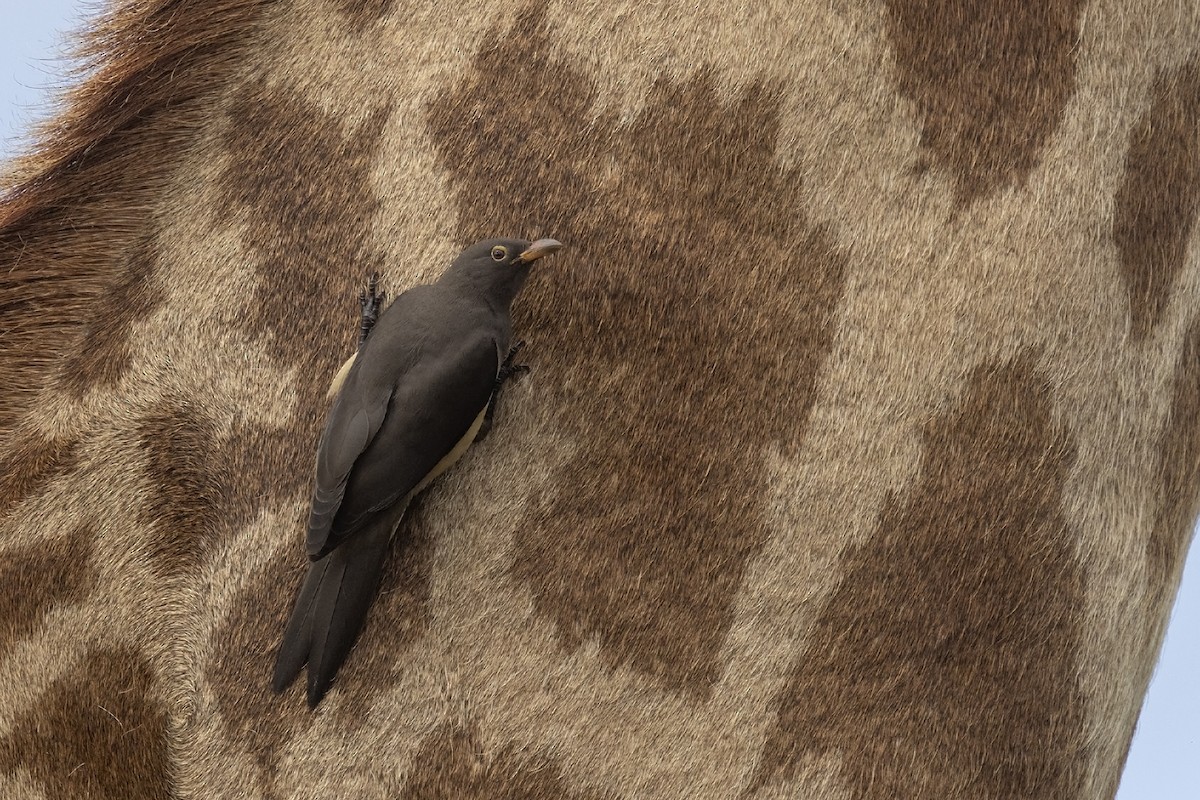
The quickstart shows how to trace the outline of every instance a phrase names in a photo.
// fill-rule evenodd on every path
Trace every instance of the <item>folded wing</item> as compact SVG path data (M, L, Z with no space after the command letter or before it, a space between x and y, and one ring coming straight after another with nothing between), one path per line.
M490 336L470 340L462 346L422 358L400 377L389 395L365 399L339 396L318 452L316 481L307 539L309 558L319 559L361 529L372 517L407 497L468 432L491 396L499 364L496 342Z

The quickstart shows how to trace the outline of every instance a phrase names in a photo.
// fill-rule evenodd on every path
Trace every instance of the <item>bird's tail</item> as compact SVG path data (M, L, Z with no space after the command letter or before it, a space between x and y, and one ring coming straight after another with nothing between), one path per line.
M356 641L378 588L392 533L398 521L395 515L382 514L319 561L310 564L277 655L272 687L275 692L281 692L289 686L307 662L308 666L308 706L314 709L329 688L335 675Z

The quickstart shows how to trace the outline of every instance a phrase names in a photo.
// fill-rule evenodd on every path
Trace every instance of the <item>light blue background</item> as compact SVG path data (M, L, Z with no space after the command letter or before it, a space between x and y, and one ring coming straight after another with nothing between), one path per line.
M1165 642L1163 653L1149 692L1118 793L1118 800L1197 800L1200 796L1200 615L1200 559L1193 556L1189 562ZM61 57L69 34L78 28L95 3L78 0L0 0L0 160L5 160L21 148L21 138L33 121L44 118L47 111L47 90L64 84L67 64Z

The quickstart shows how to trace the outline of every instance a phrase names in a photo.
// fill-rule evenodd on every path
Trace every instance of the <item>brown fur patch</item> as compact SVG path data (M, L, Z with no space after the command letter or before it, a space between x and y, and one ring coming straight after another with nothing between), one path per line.
M898 89L916 104L922 126L921 143L934 160L955 179L958 203L965 205L999 187L1020 185L1037 164L1042 147L1059 123L1064 108L1075 88L1075 52L1084 0L1050 0L1046 2L1013 2L1005 0L884 0L889 13Z
M229 736L256 759L268 783L273 782L278 754L288 736L297 735L311 725L312 717L303 701L289 693L278 698L270 689L271 674L278 645L307 564L303 549L303 531L308 509L293 518L287 527L295 531L295 550L271 559L255 574L246 575L229 614L219 623L212 640L218 646L208 671ZM274 482L271 469L279 453L288 454L299 447L291 440L303 438L286 430L272 431L259 426L237 423L227 443L215 456L220 473L239 476L230 486L224 508L230 530L242 530L253 521L263 503L274 497L284 483L295 490L304 477L280 475ZM314 455L317 440L311 444Z
M335 4L339 11L348 19L355 30L361 31L380 20L392 10L395 0L335 0Z
M96 24L81 48L81 71L92 76L67 96L64 110L43 127L39 145L6 176L0 206L0 304L8 331L0 357L0 430L11 424L45 383L46 374L58 364L61 355L73 351L98 299L122 282L121 271L130 253L149 233L150 213L194 132L210 122L215 97L228 85L227 75L238 66L237 51L272 0L216 0L201 4L174 0L119 3L107 18Z
M94 586L96 575L91 560L95 530L91 524L79 524L67 535L57 538L40 540L27 545L6 549L0 553L0 623L0 654L4 653L10 645L37 629L48 611L77 603L86 598Z
M516 529L515 575L531 589L537 609L554 621L567 647L596 637L608 663L629 665L676 688L704 695L723 670L718 658L745 567L766 538L764 452L774 445L793 447L803 438L817 372L831 344L833 310L842 292L843 266L827 235L796 210L800 179L774 162L780 99L767 85L748 85L724 101L708 71L680 83L662 79L654 86L639 117L623 125L610 115L594 119L595 90L583 72L547 56L553 47L540 14L532 13L478 54L472 72L431 104L428 121L441 157L455 181L463 241L503 232L556 236L571 249L537 273L519 303L517 328L534 343L531 352L553 397L557 422L577 447L558 477L559 492Z
M1152 331L1166 309L1175 280L1184 265L1185 253L1200 203L1200 62L1192 62L1184 67L1157 75L1151 104L1131 132L1123 182L1115 198L1113 237L1121 254L1121 271L1129 293L1132 335L1141 340Z
M310 484L317 442L327 407L325 396L328 380L353 348L357 329L357 293L379 262L379 255L368 250L371 220L379 204L370 190L370 172L389 109L376 109L353 131L345 134L343 119L326 114L284 88L250 84L230 113L225 144L231 159L223 180L226 191L224 219L246 223L255 233L248 241L255 255L258 279L245 320L246 333L278 362L294 369L299 377L297 419L279 428L240 427L230 445L241 452L238 475L266 490L250 502L290 495Z
M300 547L303 518L296 517L297 551L295 558L272 558L259 574L246 577L244 590L240 593L231 613L219 625L213 636L213 656L208 669L229 737L253 756L264 771L266 780L272 781L279 751L287 737L299 734L311 724L312 718L296 690L277 696L269 689L275 653L306 566ZM303 684L303 674L297 684Z
M1176 586L1183 559L1193 536L1193 527L1198 511L1197 489L1200 485L1200 319L1188 329L1176 370L1172 400L1166 423L1160 440L1161 478L1158 513L1147 546L1148 577L1147 582L1154 606L1152 613L1158 615L1168 613L1169 594ZM1165 625L1167 617L1161 616L1161 624Z
M137 650L121 649L91 650L76 672L54 682L31 715L18 721L11 733L0 742L0 768L9 771L21 766L40 782L49 800L76 800L80 798L121 798L159 800L172 795L166 713L154 696L152 670Z
M842 582L829 598L780 698L779 717L766 742L757 784L790 772L805 753L839 756L850 796L861 798L925 796L943 798L1012 797L1064 798L1078 796L1084 702L1077 684L1076 657L1084 601L1082 574L1060 506L1064 485L1076 454L1070 438L1052 420L1052 389L1028 353L1009 363L977 367L957 405L928 423L923 434L925 456L921 476L908 496L887 498L875 537L847 551Z
M151 240L147 240L133 253L115 285L108 291L98 296L82 339L67 356L61 376L63 386L79 397L94 387L107 387L115 385L127 369L130 361L129 340L132 325L139 319L149 315L163 300L151 290L150 282L158 255Z
M435 730L424 742L414 760L414 768L401 795L412 800L552 800L584 800L605 797L600 794L570 791L562 776L562 768L556 760L540 754L518 753L508 748L487 757L474 730L446 723Z
M224 221L237 220L255 232L248 242L256 256L257 281L249 314L245 318L245 329L285 364L301 369L301 374L329 378L352 349L357 293L380 258L368 249L370 225L380 203L371 190L371 172L390 107L374 109L350 131L343 118L328 114L284 87L249 84L231 111L224 145L231 158L222 180L226 189ZM314 380L310 393L323 400L326 387L324 380Z
M138 423L137 436L146 457L146 475L151 488L148 502L139 509L139 518L154 529L150 544L151 564L161 577L173 577L197 568L208 554L220 544L223 529L215 519L224 495L221 481L237 479L219 471L214 455L216 449L214 425L185 400L172 398L162 402Z
M77 462L79 443L78 439L43 439L33 434L18 438L14 437L16 443L0 463L0 518L27 498L37 494L56 477L72 470Z

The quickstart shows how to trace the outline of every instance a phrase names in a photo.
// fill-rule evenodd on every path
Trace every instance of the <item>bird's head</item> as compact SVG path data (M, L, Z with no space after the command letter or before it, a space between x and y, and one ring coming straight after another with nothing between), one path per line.
M523 285L533 264L544 257L554 253L563 246L561 242L547 238L532 241L517 239L497 238L476 242L465 249L454 261L445 274L445 279L464 282L502 302L511 302Z

